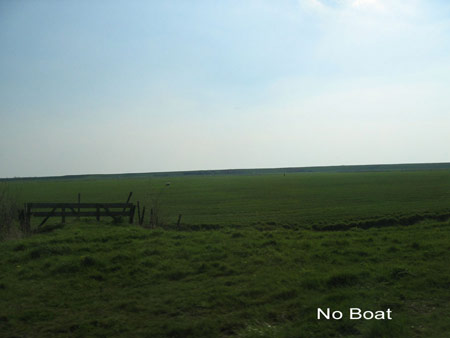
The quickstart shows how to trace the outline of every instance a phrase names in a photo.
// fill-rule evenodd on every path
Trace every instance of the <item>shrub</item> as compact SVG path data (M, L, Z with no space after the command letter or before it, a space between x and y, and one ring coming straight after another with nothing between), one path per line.
M17 221L18 217L18 204L16 196L12 193L7 183L0 183L0 239L6 238L10 233L12 229L13 224Z
M145 198L150 207L147 212L148 216L148 222L146 225L143 221L143 226L149 228L164 227L167 223L164 216L164 204L163 200L166 192L170 186L170 182L167 182L166 185L158 189L156 189L150 185L147 193Z

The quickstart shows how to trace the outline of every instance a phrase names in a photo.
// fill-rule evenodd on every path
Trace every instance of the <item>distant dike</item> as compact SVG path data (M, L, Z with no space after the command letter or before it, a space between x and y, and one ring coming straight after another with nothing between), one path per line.
M450 170L450 162L444 163L426 163L404 164L386 164L364 165L317 166L309 167L266 168L242 169L201 170L160 172L138 173L106 174L93 174L73 175L34 177L26 177L0 178L0 181L33 180L66 180L89 179L109 179L132 178L170 177L195 176L239 175L285 174L294 173L345 173L368 172L410 171L437 170Z

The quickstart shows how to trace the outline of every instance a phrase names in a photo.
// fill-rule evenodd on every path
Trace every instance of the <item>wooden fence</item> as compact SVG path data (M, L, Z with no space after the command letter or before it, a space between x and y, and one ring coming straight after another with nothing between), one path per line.
M111 217L115 220L117 220L121 217L128 217L129 223L133 223L135 211L135 205L131 203L26 203L24 213L25 220L29 226L30 222L31 216L45 217L39 225L40 228L50 217L61 217L62 223L65 223L66 217L96 217L97 221L102 217Z

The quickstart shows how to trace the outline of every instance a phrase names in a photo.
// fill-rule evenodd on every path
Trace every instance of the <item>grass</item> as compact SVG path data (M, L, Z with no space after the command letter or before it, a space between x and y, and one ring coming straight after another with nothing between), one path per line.
M0 244L0 335L6 337L78 337L91 336L154 337L353 337L444 337L450 329L446 314L450 313L450 272L448 268L450 223L425 222L414 226L337 232L318 232L307 230L285 230L227 229L195 231L149 230L133 226L102 224L71 224L50 233L37 235L18 241L9 241ZM315 316L317 307L328 307L345 312L350 307L377 310L392 309L394 321L388 322L364 321L316 321Z
M445 217L450 205L450 171L355 173L313 173L249 176L203 176L139 179L93 179L11 182L21 193L22 201L76 201L77 193L81 191L83 201L124 201L129 191L134 191L134 200L148 201L162 189L161 202L167 224L174 224L179 213L183 214L182 231L169 228L145 229L135 225L113 224L109 221L71 220L64 226L56 218L39 233L28 238L0 242L0 337L374 337L446 337L450 331L448 316L450 312L450 271L447 266L450 256L450 221ZM350 306L372 311L392 309L393 321L319 321L315 318L318 307L348 312Z
M279 174L246 176L211 176L171 177L144 179L90 179L10 182L21 194L21 201L26 202L76 202L79 191L84 202L124 202L131 190L134 194L132 199L150 207L153 197L160 194L161 213L167 224L175 224L179 214L183 214L182 219L183 224L192 226L207 225L226 226L235 225L248 226L269 225L310 228L316 226L347 224L380 218L393 219L425 214L434 215L450 214L450 170L434 171L356 173L297 173L284 176ZM170 180L170 186L165 185Z

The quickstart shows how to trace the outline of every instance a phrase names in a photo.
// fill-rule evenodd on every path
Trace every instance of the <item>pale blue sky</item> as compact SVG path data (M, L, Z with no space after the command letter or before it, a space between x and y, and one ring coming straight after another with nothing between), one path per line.
M0 177L212 169L383 163L450 162L450 3L446 1L345 0L245 1L54 1L1 1L0 7Z

